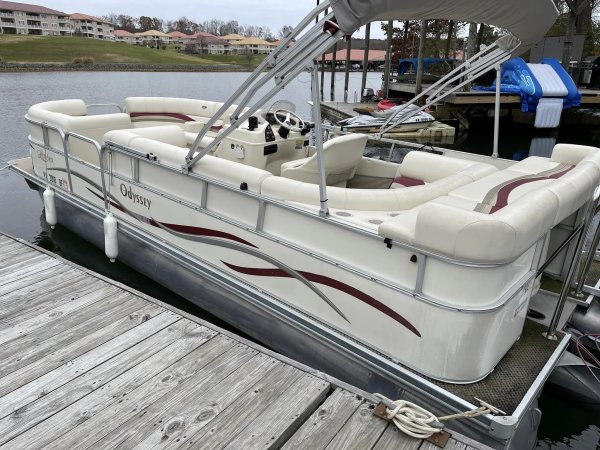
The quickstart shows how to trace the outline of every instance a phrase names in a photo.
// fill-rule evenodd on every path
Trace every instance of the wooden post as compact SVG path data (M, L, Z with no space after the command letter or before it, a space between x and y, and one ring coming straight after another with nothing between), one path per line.
M344 93L344 103L348 102L349 77L350 67L351 40L351 36L346 36L347 41L346 46L345 72Z
M390 76L391 58L392 54L391 49L393 30L393 21L388 21L387 28L387 47L386 60L384 72L384 97L388 99L389 93L389 84Z
M476 53L480 51L481 46L483 42L483 36L485 28L485 24L483 23L482 22L479 26L479 29L477 34L476 49Z
M363 60L362 74L361 89L361 102L364 91L366 87L367 76L367 72L369 61L368 56L370 44L370 30L371 24L367 23L365 27L365 46Z
M418 64L416 78L415 96L419 95L422 91L422 81L424 70L424 61L425 45L427 29L427 20L422 20L421 25L419 46L418 59Z

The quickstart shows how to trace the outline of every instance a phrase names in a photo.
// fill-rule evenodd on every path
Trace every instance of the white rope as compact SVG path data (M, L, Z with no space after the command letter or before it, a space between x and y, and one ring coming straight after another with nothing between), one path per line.
M392 421L396 427L404 433L412 437L419 439L425 439L443 430L444 425L439 421L461 418L468 418L498 411L484 403L484 406L466 412L440 417L439 418L429 411L411 402L400 400L393 401L389 399L381 394L373 394L380 399L386 405L387 419ZM389 407L393 405L393 410Z

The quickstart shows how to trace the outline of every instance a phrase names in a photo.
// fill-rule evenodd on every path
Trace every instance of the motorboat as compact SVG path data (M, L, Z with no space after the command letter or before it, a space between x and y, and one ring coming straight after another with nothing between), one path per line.
M355 132L370 133L376 133L385 124L387 119L404 111L404 105L398 105L385 110L376 110L370 111L369 115L361 114L347 118L337 123L343 130ZM435 122L435 118L427 112L423 111L416 111L415 114L402 121L396 122L394 127L389 131L394 133L401 132L413 132L430 126ZM419 107L411 104L405 110L416 110Z
M356 3L351 0L331 0L319 4L224 103L194 99L151 97L127 97L118 113L91 114L94 107L77 98L33 104L28 111L30 156L9 163L43 198L47 223L63 225L103 249L110 260L119 259L274 349L370 391L412 399L438 414L459 412L479 407L477 394L487 406L474 418L454 422L452 426L478 441L497 448L526 448L532 445L539 418L536 397L570 340L553 327L545 332L525 318L541 272L554 271L570 283L582 235L595 204L600 175L600 149L557 143L550 157L530 157L518 162L442 149L409 152L400 164L363 157L369 136L358 133L336 135L325 141L320 117L319 76L315 59L333 44L367 22L392 18L450 18L492 23L511 32L476 56L469 66L447 74L450 80L493 68L536 41L556 19L557 12L552 0L521 2L506 0L504 9L491 0L477 2L429 0L419 2L378 0ZM261 115L261 108L294 77L307 69L311 70L313 123L309 123L289 108L277 108ZM427 104L384 119L380 132L423 110ZM275 80L274 86L256 100L257 91Z

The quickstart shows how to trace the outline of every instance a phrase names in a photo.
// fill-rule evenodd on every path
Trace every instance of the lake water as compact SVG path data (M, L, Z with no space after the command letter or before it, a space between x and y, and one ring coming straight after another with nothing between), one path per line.
M248 76L243 73L169 73L50 72L46 73L0 73L0 169L10 160L28 155L26 122L23 118L31 104L54 99L79 98L88 103L122 103L127 96L165 96L197 98L223 102ZM81 265L108 276L223 326L221 322L201 311L155 283L118 263L110 264L103 253L60 226L50 232L44 220L42 203L37 193L30 190L22 179L7 170L0 170L0 230L37 244ZM540 403L543 413L537 449L597 449L600 443L600 421L598 412L586 410L549 392L544 391ZM502 157L520 159L526 156L530 149L536 154L543 152L543 139L532 142L533 138L554 138L559 142L569 142L600 146L591 130L561 130L560 134L536 133L530 127L514 125L503 120L501 128L500 151ZM491 120L482 120L473 124L469 137L452 146L477 153L491 154ZM310 117L307 101L310 97L310 75L304 72L278 97L294 102L300 115L306 118ZM350 73L349 100L353 101L360 93L361 73ZM336 100L343 100L343 74L336 74ZM381 78L381 73L370 73L367 85L377 91ZM325 75L325 98L329 99L329 75Z

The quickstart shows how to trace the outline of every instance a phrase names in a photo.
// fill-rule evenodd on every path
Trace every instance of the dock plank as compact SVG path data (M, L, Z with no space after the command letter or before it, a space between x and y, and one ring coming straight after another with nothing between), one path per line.
M6 315L0 320L0 326L7 329L14 327L21 326L21 323L28 321L35 327L35 320L46 320L41 317L55 310L59 310L71 302L76 301L96 301L116 294L120 291L115 287L111 286L107 286L99 281L95 282L91 282L83 278L67 279L49 296L42 294L39 299L34 297L22 303L19 309L17 304L13 309L8 305L0 305L0 308L5 308Z
M53 417L58 421L78 421L79 425L73 428L70 432L39 448L52 449L62 449L80 446L86 448L105 437L123 442L134 430L122 425L132 419L144 416L143 412L147 407L178 386L188 382L193 385L212 381L214 371L223 372L226 367L230 373L257 353L222 336L218 336L183 356L178 353L178 360L174 362L163 354L161 360L150 359L147 365L141 364L112 381L102 388L71 407L67 408ZM22 448L27 448L28 441L24 440Z
M82 328L77 330L79 338L69 343L65 343L54 348L46 348L46 352L43 352L40 358L11 372L0 378L0 397L17 388L77 357L113 338L116 334L124 332L136 326L140 321L147 320L162 311L154 305L147 305L143 308L120 318L115 318L111 321L90 329Z
M241 449L275 449L280 448L323 400L331 388L331 384L306 373L289 388L283 392L281 396L268 404L267 408L250 424L225 447L231 450Z
M134 389L148 379L150 379L165 368L177 362L185 355L212 340L213 333L207 333L203 327L196 326L191 332L187 332L170 344L146 358L141 357L141 362L131 369L117 375L85 397L63 409L56 414L20 435L9 443L12 448L48 448L54 440L62 438L64 443L74 436L67 433L75 429L80 431L86 428L86 421L90 420L96 415L112 405L119 404L127 400L128 389ZM98 372L89 376L87 381L93 384L99 382L97 376L102 376L106 366ZM75 448L79 446L79 442L74 442L67 444L58 444L56 448ZM111 384L123 387L123 391L117 392ZM186 321L180 321L180 325L187 329ZM119 417L105 418L109 423ZM167 374L161 378L169 377L163 384L173 378ZM176 375L179 366L175 366L173 370Z
M169 341L177 338L182 332L176 328L170 333L166 333L174 323L180 319L177 315L165 311L148 320L143 320L138 316L136 325L123 333L77 357L72 359L15 389L11 392L3 396L0 408L0 419L21 407L42 398L46 401L54 391L78 377L88 377L96 367L101 366L110 359L114 359L109 364L102 367L113 367L120 359L125 357L129 358L130 362L135 361L136 351L151 352L160 350L163 340ZM143 349L152 344L157 348ZM146 357L153 353L144 353ZM99 383L98 378L93 384Z
M111 323L120 318L125 317L147 305L140 299L133 298L128 294L118 294L101 302L97 302L82 311L77 311L67 316L55 321L44 327L5 343L0 348L0 378L38 359L43 358L45 354L80 339L83 334L90 333Z
M11 247L0 249L2 255L0 258L0 269L4 270L11 267L15 267L15 265L20 263L32 259L40 254L33 251L24 252L20 246L15 243Z
M24 300L28 299L30 293L34 294L45 293L45 289L52 284L55 279L59 282L65 278L85 278L80 272L70 267L58 267L52 274L52 278L49 277L37 280L24 279L14 281L0 286L0 303L3 304L18 301L19 299Z
M454 440L449 440L443 450L467 450L467 445L461 442ZM439 447L432 443L425 441L424 440L419 450L439 450Z
M5 328L0 329L0 344L16 339L49 324L50 323L77 311L90 306L94 303L98 302L116 292L108 287L103 286L94 292L95 295L85 295L59 305L41 314L37 314L27 319L22 317L21 320L10 323L3 323Z
M160 350L161 341L157 338L147 340L160 347L154 349L146 345L137 347L135 352L131 351L120 357L113 357L122 352L129 346L169 326L175 321L181 321L180 317L172 313L164 312L152 319L144 322L127 333L84 355L77 360L73 361L20 388L3 398L0 416L4 416L0 421L0 444L7 442L28 429L92 392L134 365L140 358L145 359L155 351ZM86 372L97 366L96 370L84 376ZM158 335L168 337L170 333L166 332ZM143 354L138 354L141 349ZM182 334L180 329L178 335Z
M201 446L205 448L223 448L248 426L286 390L302 376L302 372L290 366L282 365L269 372L268 374L249 390L239 397L222 412L210 422L210 426L202 429L187 441L187 448Z
M397 427L390 423L380 438L372 448L372 450L395 450L401 448L404 450L418 450L422 443L422 440L411 437L401 432Z
M149 448L165 450L171 448L176 448L186 443L187 436L192 436L209 425L213 419L225 409L238 397L244 393L276 367L283 365L275 359L260 354L255 356L232 372L217 384L207 389L203 386L193 386L188 393L191 397L200 399L199 403L179 402L157 402L145 410L146 420L145 424L153 424L146 434L141 435L137 443L130 436L129 441L135 444L136 448ZM153 425L158 423L160 427Z
M45 257L44 257L34 260L30 260L31 264L3 275L3 276L0 280L0 286L6 285L16 281L22 281L35 282L36 277L38 279L44 276L47 271L52 268L60 265L60 261Z
M357 448L370 448L375 445L384 432L389 423L373 415L374 406L367 402L363 402L355 411L326 448L329 450L341 450Z
M344 390L336 389L333 393L309 418L282 448L285 449L324 449L331 441L347 421L362 403L362 399L358 399L356 395Z
M15 253L15 257L11 258L7 261L5 260L8 264L4 267L0 267L0 277L4 278L3 277L9 274L16 272L22 271L38 264L41 262L47 262L51 261L46 255L40 254L34 254L30 257L21 253Z

